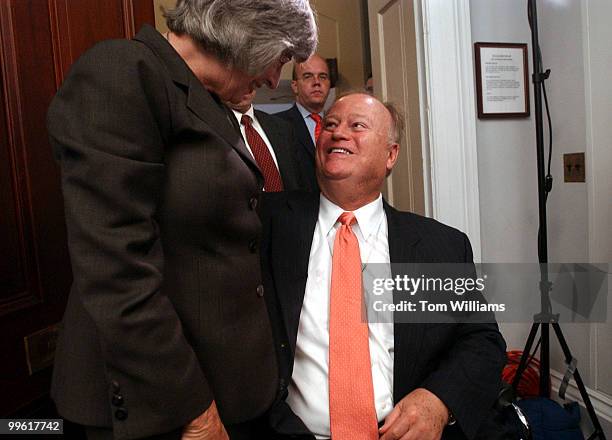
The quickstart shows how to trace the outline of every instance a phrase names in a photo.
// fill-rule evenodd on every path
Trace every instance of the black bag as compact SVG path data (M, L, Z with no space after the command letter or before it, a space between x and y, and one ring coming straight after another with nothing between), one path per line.
M474 440L531 440L530 426L527 419L523 414L521 410L515 403L515 395L513 389L509 384L502 382L502 387L498 396L497 400L488 417L486 417L477 434Z
M580 412L578 404L574 402L566 404L563 407L553 400L546 398L530 398L519 401L518 404L525 414L529 422L534 440L585 440L580 428Z

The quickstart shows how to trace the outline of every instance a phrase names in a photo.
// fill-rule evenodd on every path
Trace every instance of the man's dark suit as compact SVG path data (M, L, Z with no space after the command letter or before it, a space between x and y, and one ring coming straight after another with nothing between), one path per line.
M118 439L139 438L178 429L198 416L215 400L224 425L238 424L258 416L269 407L277 394L278 374L270 324L264 300L258 246L262 227L256 210L263 177L231 121L227 109L205 89L166 40L150 26L145 26L132 41L120 40L99 43L78 60L49 108L48 121L52 144L61 166L67 225L74 280L56 353L52 395L62 416L85 425L111 428Z
M318 192L318 184L316 179L315 166L315 146L302 115L296 105L287 110L273 115L283 119L289 122L293 128L297 142L296 148L297 158L301 173L304 177L307 191Z
M294 131L290 124L282 119L259 110L254 110L255 116L266 134L275 153L283 185L284 191L295 191L300 190L309 191L311 189L308 183L309 176L303 176L302 171L295 146L295 140Z
M495 324L396 324L394 326L394 374L393 393L394 405L415 388L424 387L433 392L446 404L457 420L457 425L446 429L444 439L473 438L485 416L495 401L500 385L500 375L504 362L505 344ZM264 238L262 254L266 292L274 291L274 298L269 294L267 298L272 315L282 316L282 321L273 323L276 336L280 340L279 347L282 374L287 382L291 376L300 316L307 278L310 249L318 216L319 196L314 194L291 193L265 196L264 205ZM388 224L388 238L391 263L421 262L426 263L460 263L472 261L471 247L465 234L427 218L410 213L397 211L385 203L384 207ZM271 426L279 432L290 434L303 434L309 432L283 401L271 413Z

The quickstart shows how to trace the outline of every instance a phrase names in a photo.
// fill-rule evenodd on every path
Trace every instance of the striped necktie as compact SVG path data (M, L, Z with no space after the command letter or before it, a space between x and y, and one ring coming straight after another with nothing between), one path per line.
M251 117L247 115L242 115L241 122L245 128L246 138L255 159L264 177L264 189L268 192L279 192L283 190L283 185L280 173L267 146L262 138L252 125Z

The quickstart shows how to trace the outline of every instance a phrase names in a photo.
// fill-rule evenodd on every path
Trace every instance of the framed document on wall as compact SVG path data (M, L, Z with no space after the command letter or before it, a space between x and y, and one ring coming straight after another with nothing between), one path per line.
M528 77L527 44L517 43L480 43L475 43L476 80L478 117L482 119L491 118L507 118L528 117L530 113Z

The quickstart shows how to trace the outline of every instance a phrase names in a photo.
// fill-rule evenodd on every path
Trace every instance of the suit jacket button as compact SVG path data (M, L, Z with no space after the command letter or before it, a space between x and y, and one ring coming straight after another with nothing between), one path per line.
M263 285L259 285L256 290L258 298L259 297L263 297L264 295L264 289Z
M111 383L111 388L114 393L118 393L120 391L120 387L118 382L116 380L112 380Z
M254 240L249 243L249 249L251 253L256 253L258 249L258 245L257 240Z
M118 408L115 412L115 418L120 421L122 421L126 420L128 416L128 412L127 409L123 408Z
M116 406L118 407L123 405L124 401L124 399L122 395L118 394L114 394L112 397L112 405Z
M258 204L258 200L256 197L252 197L249 202L249 206L251 210L255 210L256 209Z

